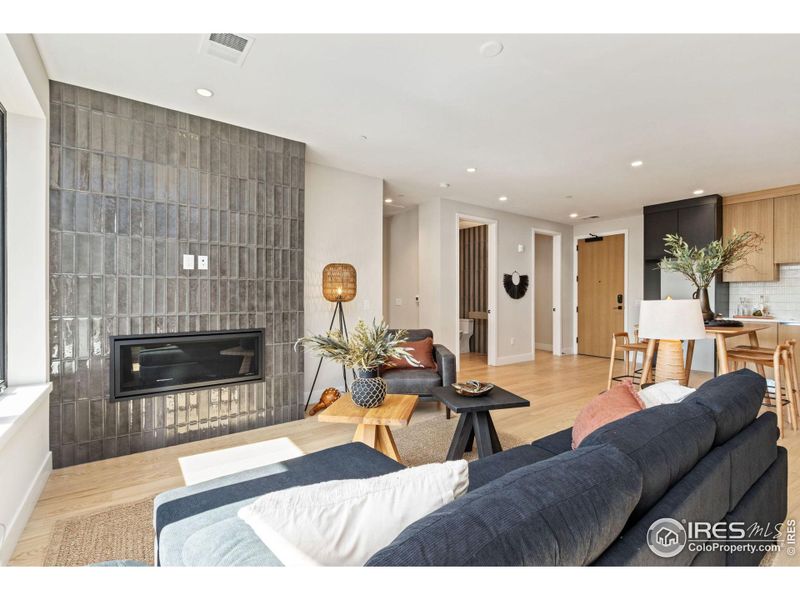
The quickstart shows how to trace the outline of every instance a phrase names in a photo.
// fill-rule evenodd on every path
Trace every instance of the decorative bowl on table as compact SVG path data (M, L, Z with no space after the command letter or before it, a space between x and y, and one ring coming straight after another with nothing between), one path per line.
M490 392L494 388L494 384L482 382L474 380L470 380L462 383L455 383L451 384L457 394L467 397L478 397L483 396Z

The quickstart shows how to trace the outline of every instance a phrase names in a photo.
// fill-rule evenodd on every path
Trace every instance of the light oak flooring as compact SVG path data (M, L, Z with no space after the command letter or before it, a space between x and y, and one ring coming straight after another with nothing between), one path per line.
M113 505L137 501L183 485L178 457L286 436L306 453L348 442L353 436L355 425L318 422L314 417L305 420L57 470L52 473L11 560L12 565L41 565L54 524L57 520L97 511ZM484 356L462 355L459 380L476 379L491 381L531 400L531 407L497 411L493 415L497 429L525 440L533 440L571 425L580 408L605 387L608 364L606 359L578 356L554 357L551 353L537 351L535 361L499 367L488 367ZM788 431L782 444L789 449L789 518L800 516L800 468L793 457L800 447L800 432ZM441 410L433 403L421 403L417 410L418 417ZM800 564L797 560L780 554L774 564ZM692 385L698 385L709 374L693 374Z

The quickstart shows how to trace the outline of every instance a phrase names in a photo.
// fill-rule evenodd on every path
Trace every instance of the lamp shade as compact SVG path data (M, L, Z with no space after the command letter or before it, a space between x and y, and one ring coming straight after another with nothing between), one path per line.
M692 340L705 339L706 335L700 300L659 300L657 301L642 301L640 306L639 329L638 333L641 338L652 339L677 340Z
M349 302L355 298L357 289L357 283L356 270L352 265L344 263L332 263L325 266L323 270L322 283L323 297L330 302Z

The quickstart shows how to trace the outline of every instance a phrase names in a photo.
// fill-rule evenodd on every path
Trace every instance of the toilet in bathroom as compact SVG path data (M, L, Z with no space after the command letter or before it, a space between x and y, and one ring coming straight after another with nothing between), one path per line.
M474 331L474 319L460 319L459 332L460 330L460 353L470 353L470 340Z

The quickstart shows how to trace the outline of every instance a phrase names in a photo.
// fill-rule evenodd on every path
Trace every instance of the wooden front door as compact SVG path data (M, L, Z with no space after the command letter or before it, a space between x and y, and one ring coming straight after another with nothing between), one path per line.
M578 240L578 353L592 356L610 357L612 333L624 331L624 266L625 238L622 234Z

